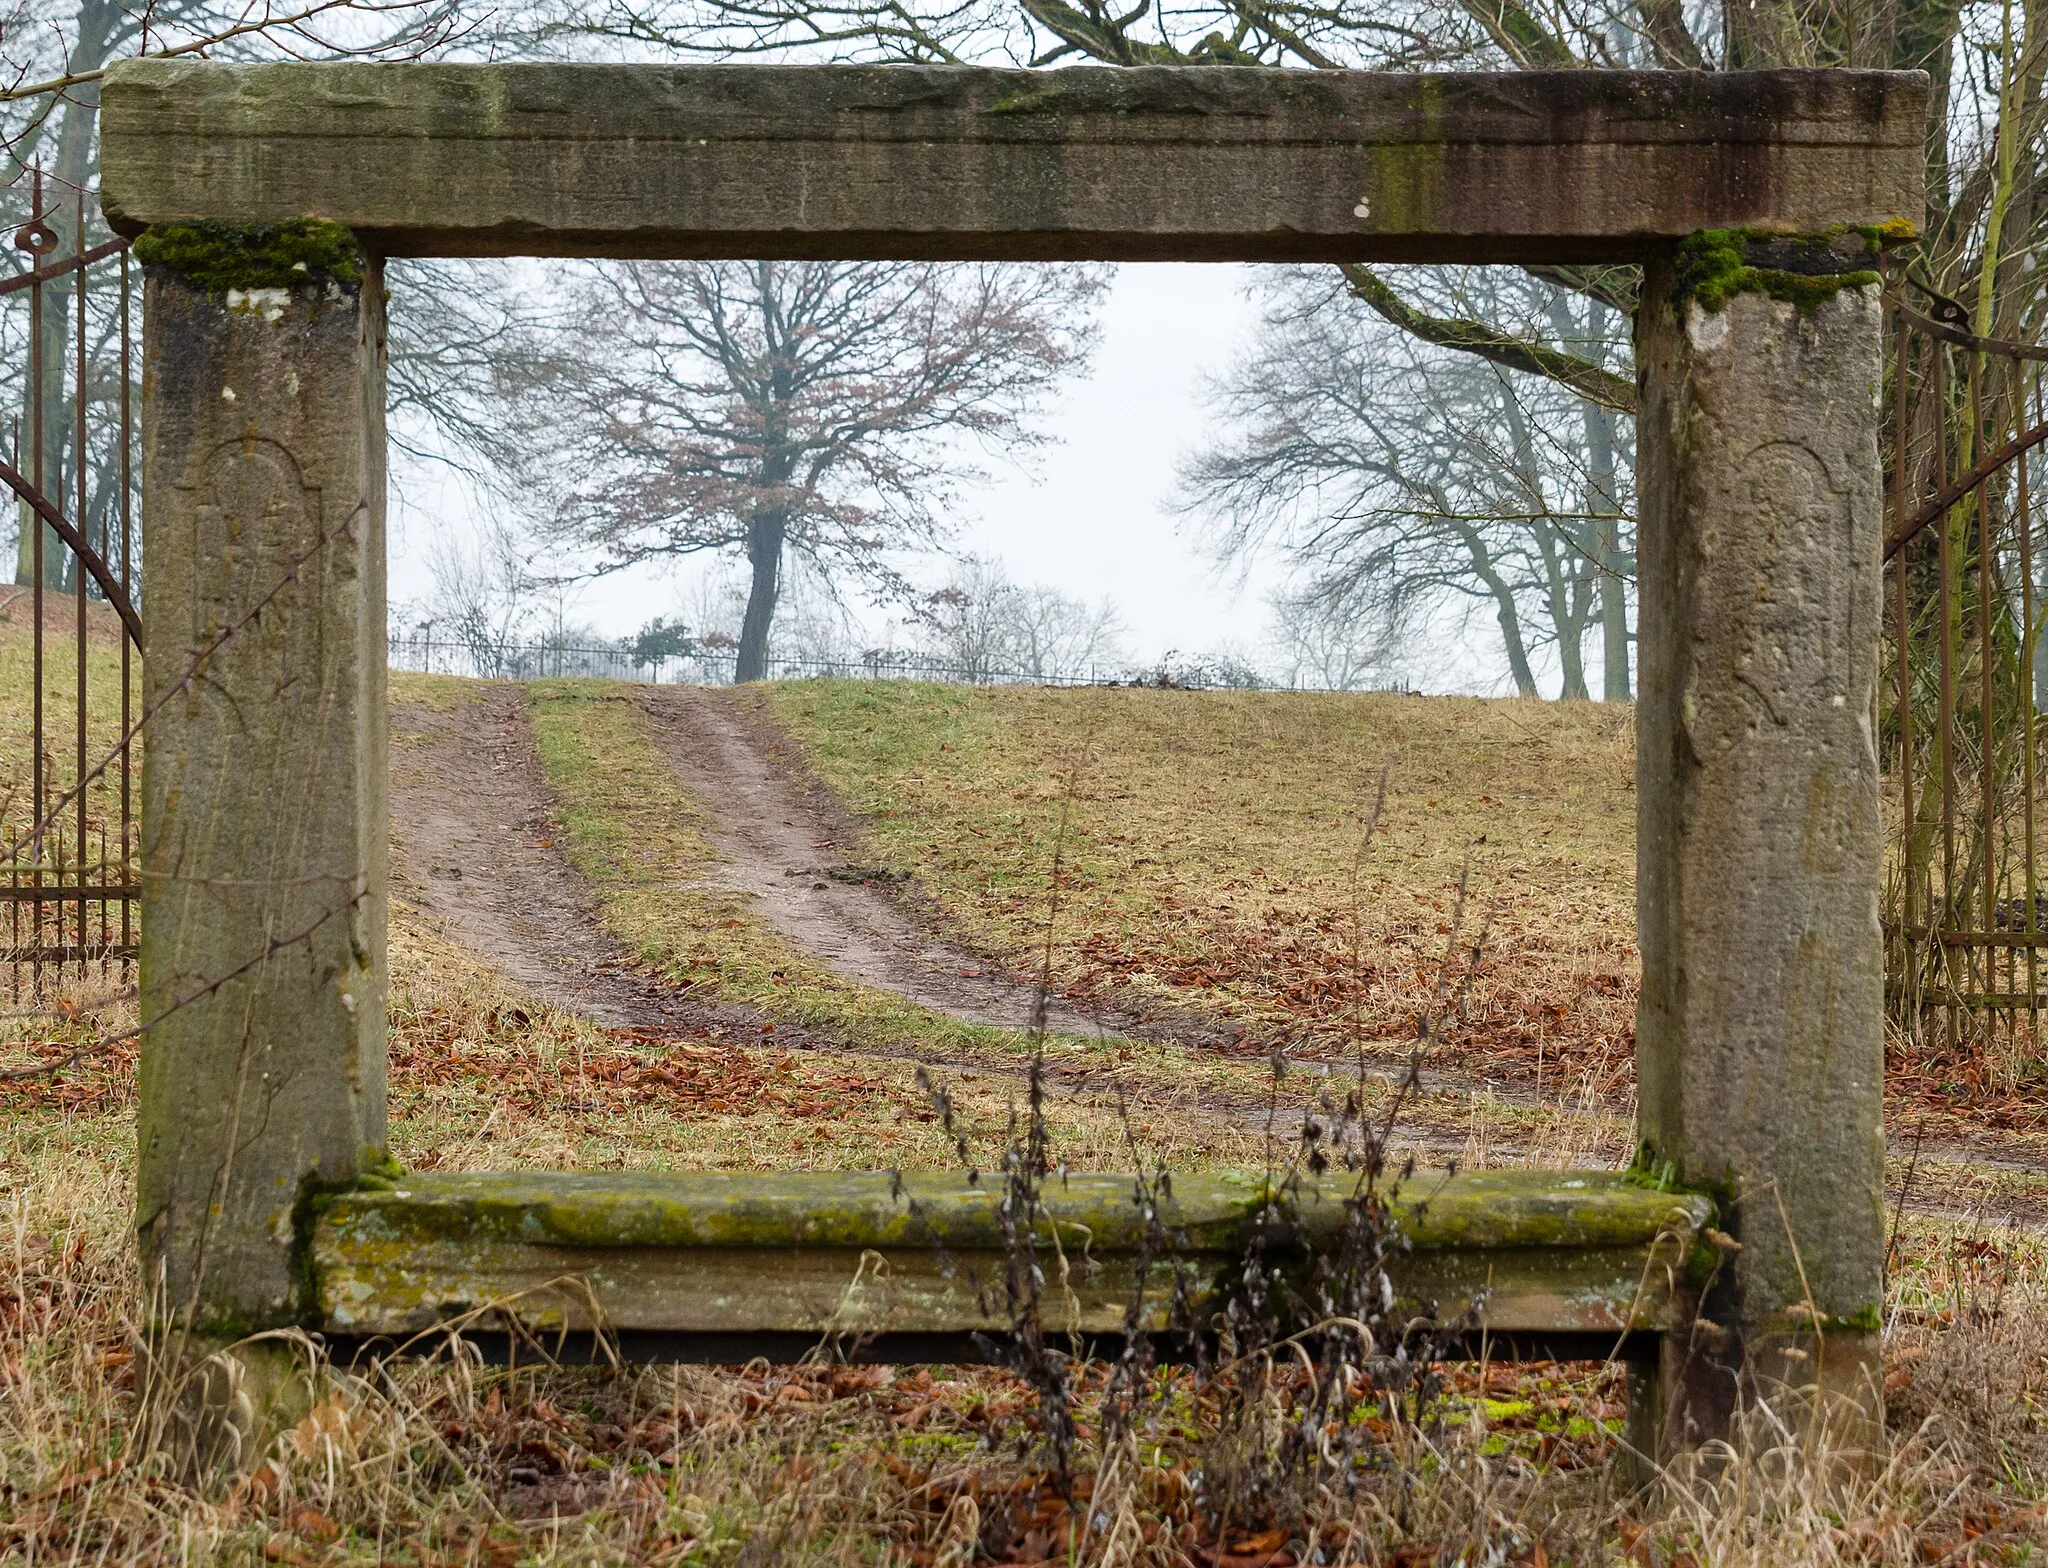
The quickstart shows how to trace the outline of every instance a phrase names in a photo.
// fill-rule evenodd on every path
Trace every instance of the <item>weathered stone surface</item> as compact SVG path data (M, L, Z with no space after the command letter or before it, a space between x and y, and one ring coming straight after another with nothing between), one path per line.
M232 1331L301 1316L307 1282L293 1210L319 1184L352 1182L379 1153L385 1126L385 919L384 458L381 284L374 268L360 288L324 280L287 290L210 294L160 267L146 278L143 380L143 535L151 582L146 612L142 915L138 1223L145 1270L163 1312L193 1308L201 1325Z
M1672 1162L1680 1181L1719 1193L1738 1242L1708 1303L1725 1334L1704 1333L1683 1349L1691 1377L1733 1367L1770 1336L1822 1327L1848 1341L1876 1325L1883 1277L1881 831L1872 711L1879 655L1881 484L1877 444L1880 307L1875 284L1844 287L1803 307L1754 292L1737 293L1717 312L1674 300L1674 270L1651 267L1638 323L1641 661L1638 714L1639 926L1644 978L1638 1029L1639 1121L1650 1159Z
M405 1334L485 1308L480 1327L509 1319L534 1328L643 1330L951 1333L1005 1326L999 1192L957 1176L819 1172L747 1175L405 1175L388 1190L339 1195L324 1206L312 1241L323 1326L338 1332ZM1633 1186L1611 1172L1510 1172L1431 1180L1426 1198L1396 1204L1396 1225L1414 1249L1399 1260L1398 1287L1413 1303L1440 1302L1448 1319L1484 1295L1486 1325L1499 1332L1673 1328L1687 1320L1686 1261L1694 1237L1713 1212L1706 1199ZM1135 1287L1145 1227L1130 1176L1075 1176L1046 1190L1040 1262L1064 1255L1070 1266L1043 1298L1047 1327L1088 1333L1120 1330ZM1201 1298L1239 1267L1268 1190L1255 1174L1181 1175L1158 1212L1174 1252L1147 1274L1148 1328L1168 1328L1177 1263ZM1334 1247L1347 1216L1335 1181L1288 1206L1298 1249Z
M384 254L1531 261L1639 257L1698 229L1755 226L1794 231L1917 218L1922 210L1924 76L1874 72L1398 74L1160 68L1023 71L927 66L239 64L160 59L119 62L103 83L102 203L116 228L208 218L249 226L314 215L342 221Z

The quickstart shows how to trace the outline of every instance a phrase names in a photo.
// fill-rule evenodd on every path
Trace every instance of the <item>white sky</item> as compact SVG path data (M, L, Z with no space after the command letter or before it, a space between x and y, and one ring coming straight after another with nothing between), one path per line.
M1122 266L1105 304L1092 376L1070 388L1047 426L1059 443L1041 454L1037 484L1013 479L978 496L980 516L963 534L970 550L1004 560L1014 580L1047 583L1091 602L1109 595L1123 612L1132 653L1154 659L1173 649L1190 655L1258 641L1266 618L1262 594L1279 576L1269 569L1241 589L1201 556L1195 522L1167 510L1177 461L1203 438L1207 424L1199 399L1201 376L1225 370L1251 319L1243 291L1249 269L1237 265L1159 264Z
M1133 661L1157 660L1172 650L1191 657L1228 649L1258 659L1268 619L1263 595L1280 580L1279 562L1262 562L1245 583L1215 567L1200 551L1196 524L1168 510L1177 462L1206 435L1207 423L1200 401L1202 377L1225 370L1254 319L1244 292L1250 268L1223 264L1126 264L1119 269L1100 313L1100 335L1089 377L1069 384L1041 425L1054 439L1037 454L1031 474L995 464L989 485L963 493L956 548L1000 560L1019 584L1045 583L1091 603L1109 596L1121 612ZM471 504L460 486L409 473L393 484L391 598L396 610L429 594L430 540L439 529L469 527ZM657 615L687 616L694 564L667 571L652 567L591 583L573 596L567 615L616 636L632 632ZM1474 626L1463 655L1428 685L1437 690L1488 685L1482 666L1498 662L1484 626ZM887 637L887 614L870 610L861 617L880 642ZM935 584L946 576L949 562L934 557L921 572Z

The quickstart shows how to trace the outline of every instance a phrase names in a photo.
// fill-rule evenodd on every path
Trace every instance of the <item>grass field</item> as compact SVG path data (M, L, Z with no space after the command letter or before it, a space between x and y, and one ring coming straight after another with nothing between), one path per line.
M35 820L33 626L31 603L25 590L0 589L0 833L8 843L25 833ZM41 695L46 721L43 782L45 807L75 784L80 774L75 741L79 674L75 608L71 600L55 599L44 610L45 658ZM87 769L99 763L117 743L122 730L121 639L118 619L101 604L88 607L85 665ZM122 880L121 780L118 765L89 782L84 793L87 881L101 882L102 855L115 863L111 880ZM43 864L75 880L79 859L77 810L66 808L43 836ZM140 659L133 663L132 701L140 707Z
M1645 1502L1621 1488L1618 1369L1598 1365L1460 1368L1426 1409L1391 1403L1361 1412L1361 1460L1341 1484L1278 1484L1258 1459L1300 1407L1292 1376L1150 1379L1126 1442L1106 1446L1101 1369L1080 1374L1077 1484L1064 1492L1048 1478L1037 1394L1008 1372L949 1368L497 1369L441 1363L324 1371L314 1411L233 1475L183 1476L137 1443L149 1407L134 1361L141 1306L132 1267L132 1048L118 1045L59 1077L0 1089L0 1562L943 1565L1007 1562L1268 1568L1306 1559L1419 1568L2030 1563L2048 1546L2048 1313L2039 1240L1964 1215L1902 1223L1888 1303L1890 1437L1875 1467L1828 1490L1794 1435L1748 1462ZM1630 758L1625 716L1586 706L1119 691L990 691L803 683L759 694L813 769L867 822L874 846L972 943L1021 965L1053 917L1055 972L1064 991L1213 1025L1199 1047L1062 1041L1049 1116L1056 1149L1077 1168L1128 1165L1132 1143L1174 1165L1267 1159L1254 1110L1271 1093L1298 1107L1322 1091L1320 1064L1360 1040L1391 1055L1480 949L1462 1020L1445 1029L1443 1057L1564 1100L1591 1086L1606 1098L1577 1117L1485 1097L1432 1107L1460 1160L1617 1158L1627 1146L1625 1065L1633 997ZM600 917L650 970L840 1042L793 1052L757 1030L668 1039L599 1027L538 1004L401 906L393 915L393 1151L410 1169L940 1167L958 1159L906 1055L941 1056L977 1164L1001 1159L1025 1043L838 980L780 944L740 902L689 884L708 856L701 805L679 790L627 706L593 683L538 683L527 695L565 846L595 892ZM76 1018L0 1020L0 1068L126 1025L130 1003L89 998ZM399 683L405 700L460 705L460 682ZM1275 1088L1262 1055L1274 1042L1310 1064Z
M957 926L991 951L1021 959L1043 936L1054 836L1066 832L1055 950L1062 989L1135 1009L1188 1008L1243 1029L1247 1046L1328 1058L1360 1039L1403 1052L1414 1042L1415 1020L1472 967L1469 995L1443 1041L1442 1060L1556 1085L1624 1083L1635 1007L1632 716L1596 706L1407 697L802 682L771 687L759 699L798 738L813 769L862 815L884 863L913 876ZM1454 944L1461 879L1470 890Z

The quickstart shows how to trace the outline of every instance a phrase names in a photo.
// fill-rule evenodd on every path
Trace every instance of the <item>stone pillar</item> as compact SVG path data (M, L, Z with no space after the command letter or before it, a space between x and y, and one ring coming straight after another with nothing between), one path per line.
M1739 237L1703 236L1648 270L1638 319L1640 684L1638 713L1639 931L1643 970L1637 1054L1642 1162L1718 1198L1734 1248L1721 1249L1703 1321L1689 1340L1670 1339L1635 1429L1667 1452L1725 1432L1738 1404L1814 1387L1852 1393L1865 1413L1879 1409L1873 1378L1883 1281L1881 834L1873 710L1881 644L1880 295L1866 242L1856 235L1743 247Z
M138 1233L155 1314L225 1335L299 1319L307 1299L300 1221L310 1196L352 1182L383 1155L386 1098L385 809L384 336L381 275L336 225L306 222L250 234L202 228L149 231L136 245L146 269L143 386L143 545L147 568L144 753Z

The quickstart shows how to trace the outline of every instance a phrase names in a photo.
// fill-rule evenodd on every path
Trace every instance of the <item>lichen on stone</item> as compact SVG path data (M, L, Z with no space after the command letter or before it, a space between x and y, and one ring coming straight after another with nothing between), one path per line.
M1691 303L1710 313L1719 313L1738 293L1757 292L1795 305L1802 314L1810 314L1845 289L1877 285L1882 279L1871 266L1886 246L1911 236L1888 225L1845 227L1809 234L1784 234L1758 229L1700 230L1678 246L1674 306L1681 315Z
M143 265L176 273L193 286L211 294L297 288L313 284L361 285L361 256L353 233L345 226L328 220L305 218L259 228L241 228L212 221L152 226L135 241L134 252Z

